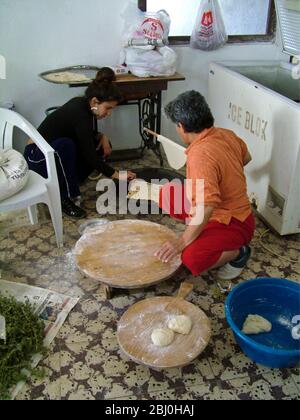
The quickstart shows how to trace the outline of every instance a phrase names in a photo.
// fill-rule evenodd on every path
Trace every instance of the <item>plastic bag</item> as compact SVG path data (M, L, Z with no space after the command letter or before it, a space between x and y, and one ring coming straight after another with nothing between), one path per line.
M15 150L11 149L0 149L0 201L5 199L13 195L22 189L25 185L28 179L29 173L28 166L26 161L22 154Z
M137 9L136 2L130 2L122 16L124 20L123 41L123 49L120 55L120 64L125 64L130 72L139 77L162 76L170 76L176 73L176 68L177 54L167 46L171 20L168 14L164 9L157 12L146 12L144 13Z
M164 47L158 48L151 50L144 50L136 48L127 48L123 50L123 59L131 73L139 77L162 76L170 76L175 74L176 70L177 54L170 48L166 46Z
M202 0L200 4L196 20L191 37L190 45L193 48L199 49L207 51L217 49L226 44L228 37L226 32L221 10L219 5L218 0Z
M141 12L136 6L136 1L131 1L128 5L125 11L122 15L124 21L123 34L123 47L138 45L140 45L143 49L146 45L146 49L152 49L156 46L161 46L168 43L168 39L171 21L168 13L164 10L160 10L157 12ZM148 41L150 47L148 48ZM142 40L142 45L140 43Z

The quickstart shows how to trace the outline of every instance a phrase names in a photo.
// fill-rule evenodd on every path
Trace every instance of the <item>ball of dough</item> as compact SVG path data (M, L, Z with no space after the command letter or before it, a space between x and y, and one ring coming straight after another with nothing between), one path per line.
M154 344L161 347L167 346L172 343L172 342L174 339L174 332L171 330L167 328L160 328L153 330L153 331L151 335L151 339Z
M192 326L192 323L191 318L185 315L176 315L178 316L174 316L169 320L168 325L169 329L181 334L189 334L190 331Z
M251 315L248 315L243 325L242 332L245 334L258 334L264 332L270 332L272 328L272 324L269 321L262 317L258 315L254 315L250 314Z

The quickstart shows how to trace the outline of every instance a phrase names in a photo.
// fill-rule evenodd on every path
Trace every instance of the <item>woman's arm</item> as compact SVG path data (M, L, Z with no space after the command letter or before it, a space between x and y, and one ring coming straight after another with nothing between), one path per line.
M199 216L201 213L201 209L198 209L198 212L191 218L185 231L179 238L173 241L169 241L164 244L154 255L163 262L168 262L183 251L184 249L198 238L206 224L207 224L212 214L214 207L210 206L204 206L204 210L202 220L200 223Z
M78 147L80 151L80 157L84 159L87 164L93 169L95 169L104 174L105 176L110 177L115 173L115 170L109 165L104 162L97 154L95 148L94 139L95 141L95 135L93 131L92 120L82 117L76 124L75 130L78 141Z
M196 239L197 239L200 234L205 226L208 222L211 216L214 209L214 207L210 206L204 206L203 216L202 217L201 210L200 208L199 213L191 218L185 231L182 236L182 239L184 244L184 248L191 244ZM202 221L203 222L200 222L199 217L201 217Z
M96 146L96 151L98 151L101 147L103 148L104 158L105 158L111 155L112 151L112 148L109 140L107 136L102 133L98 133L98 140L99 142L97 148Z

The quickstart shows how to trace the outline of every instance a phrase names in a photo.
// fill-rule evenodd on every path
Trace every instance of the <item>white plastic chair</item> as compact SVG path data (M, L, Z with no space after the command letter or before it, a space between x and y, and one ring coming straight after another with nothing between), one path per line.
M54 154L54 150L31 124L26 119L16 112L6 109L0 107L0 148L8 149L13 147L13 133L14 127L17 127L31 138L32 140L39 148L45 156L48 175L47 180L33 171L29 171L29 176L28 181L24 188L16 194L0 202L0 212L5 212L15 210L27 207L30 221L33 225L38 222L37 211L37 203L44 203L48 206L55 232L57 245L59 247L63 246L63 229L61 203L59 187Z

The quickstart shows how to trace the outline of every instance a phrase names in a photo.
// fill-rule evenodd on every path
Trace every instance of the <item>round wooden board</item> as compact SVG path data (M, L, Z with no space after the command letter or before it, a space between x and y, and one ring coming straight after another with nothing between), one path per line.
M127 356L136 362L155 368L163 369L164 368L181 367L190 363L204 350L208 343L211 335L211 328L209 319L201 309L181 298L167 297L155 297L138 302L129 308L122 316L118 324L117 335L120 347ZM152 331L157 328L167 328L168 320L173 316L182 314L189 316L192 321L192 327L190 333L186 335L175 333L174 341L168 346L164 347L160 347L153 344L151 338Z
M166 227L155 223L145 221L133 220L121 220L107 223L94 229L88 229L77 242L74 249L76 263L80 271L91 278L104 283L112 287L121 288L136 288L148 286L158 283L172 276L181 265L181 261L180 257L174 259L168 263L163 263L154 256L154 252L165 242L176 238L176 234Z

